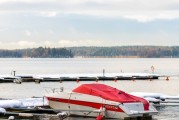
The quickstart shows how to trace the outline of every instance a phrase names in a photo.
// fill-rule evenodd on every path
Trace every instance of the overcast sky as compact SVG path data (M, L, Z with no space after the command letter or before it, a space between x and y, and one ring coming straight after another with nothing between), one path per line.
M0 49L9 49L30 48L42 46L45 47L58 47L81 46L111 46L134 45L157 45L168 46L179 45L179 0L0 0Z

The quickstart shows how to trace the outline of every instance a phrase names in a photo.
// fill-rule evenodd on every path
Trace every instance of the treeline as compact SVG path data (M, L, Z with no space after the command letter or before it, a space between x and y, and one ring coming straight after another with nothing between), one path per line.
M0 50L0 57L3 58L20 58L24 57L37 58L72 58L74 56L71 51L72 50L68 50L65 48L48 48L38 47L40 48L27 49L11 50Z
M30 49L26 49L10 50L0 50L0 57L3 58L11 58L9 57L18 58L26 57L35 58L63 58L82 57L131 57L150 58L167 58L172 57L179 58L179 46L174 46L170 47L164 46L118 46L116 47L78 47L58 48L44 48L42 47Z
M73 50L72 51L75 56L90 57L133 57L150 58L159 58L170 57L174 57L178 58L179 56L179 46L174 46L170 47L166 46L119 46L115 47L71 47L67 49Z

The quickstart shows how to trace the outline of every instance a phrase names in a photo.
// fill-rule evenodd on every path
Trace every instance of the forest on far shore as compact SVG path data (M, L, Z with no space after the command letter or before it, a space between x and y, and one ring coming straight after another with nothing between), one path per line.
M66 49L67 48L54 48L38 47L40 48L24 49L8 50L0 50L0 57L3 58L26 58L24 57L33 58L72 58L73 56L72 52L71 51Z
M23 49L7 50L1 49L0 52L0 57L3 58L23 58L27 57L32 58L64 58L83 57L89 57L93 58L98 57L104 58L102 57L117 57L126 58L130 57L143 58L171 58L171 57L175 58L179 58L179 46L170 46L172 47L166 46L116 46L114 47L76 47L56 48L45 47L31 48Z
M175 58L179 58L179 46L174 46L170 47L166 46L117 46L113 47L71 47L67 49L71 50L74 56L91 57L125 57L123 58L129 57L146 58L169 58L173 57Z

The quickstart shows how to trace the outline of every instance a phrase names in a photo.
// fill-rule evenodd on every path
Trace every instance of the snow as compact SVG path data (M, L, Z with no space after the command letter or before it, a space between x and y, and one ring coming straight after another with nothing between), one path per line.
M27 107L34 106L39 106L48 105L48 100L45 98L27 98L23 99L17 99L22 102L23 106Z
M154 93L140 92L131 92L133 93L129 93L132 95L144 98L150 101L154 101L158 99L160 100L163 99L179 99L179 98L178 94L177 96L174 96L166 95L162 93Z
M6 100L0 100L0 108L17 108L26 107L30 107L39 106L48 105L48 103L47 99L43 98L22 98L24 99L20 99Z
M21 101L15 100L0 100L0 108L12 108L19 107L23 107L23 103Z
M4 108L0 108L0 113L6 113L6 110Z
M103 73L100 73L96 74L98 73L93 74L89 73L84 73L80 74L57 74L49 75L51 74L47 75L49 74L43 75L33 75L34 78L41 78L39 79L48 78L46 77L50 78L54 78L67 77L71 78L84 77L94 77L103 76ZM112 77L121 76L125 77L140 76L142 77L147 76L161 76L157 74L143 73L104 73L104 76L107 77Z

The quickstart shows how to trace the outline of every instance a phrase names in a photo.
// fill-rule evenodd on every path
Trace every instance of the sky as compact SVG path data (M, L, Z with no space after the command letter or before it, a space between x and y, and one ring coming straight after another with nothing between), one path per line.
M33 48L41 46L44 47L63 47L86 46L119 46L142 45L167 46L174 46L179 45L179 0L0 0L0 49L14 49Z

